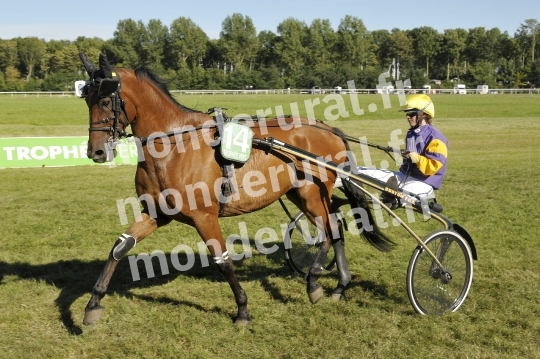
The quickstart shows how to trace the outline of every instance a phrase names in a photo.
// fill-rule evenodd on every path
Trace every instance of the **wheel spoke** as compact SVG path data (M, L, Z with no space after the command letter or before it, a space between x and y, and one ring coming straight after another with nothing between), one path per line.
M412 304L416 311L422 314L442 314L449 311L455 311L460 307L468 293L472 279L472 257L465 241L455 233L451 231L437 231L432 234L428 235L424 241L425 245L436 255L443 268L439 267L424 249L416 249L410 262L407 277L408 294ZM443 281L440 276L444 272L451 275L451 280Z

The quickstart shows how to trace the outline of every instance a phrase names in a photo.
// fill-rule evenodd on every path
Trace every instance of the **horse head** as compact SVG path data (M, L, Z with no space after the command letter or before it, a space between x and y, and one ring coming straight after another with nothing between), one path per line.
M81 97L85 98L89 111L89 137L87 151L87 156L95 162L100 163L112 161L116 155L115 148L120 138L126 137L126 128L129 124L129 119L126 112L124 103L120 96L121 88L120 79L115 69L109 62L105 54L100 54L99 59L99 67L97 67L82 53L78 54L91 80L84 82L79 90Z

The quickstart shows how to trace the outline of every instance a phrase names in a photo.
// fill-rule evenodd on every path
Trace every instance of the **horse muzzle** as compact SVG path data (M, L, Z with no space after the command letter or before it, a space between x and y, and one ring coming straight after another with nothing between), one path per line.
M116 156L116 149L109 149L106 143L94 150L89 146L87 150L87 156L88 158L93 160L93 162L98 163L112 162Z

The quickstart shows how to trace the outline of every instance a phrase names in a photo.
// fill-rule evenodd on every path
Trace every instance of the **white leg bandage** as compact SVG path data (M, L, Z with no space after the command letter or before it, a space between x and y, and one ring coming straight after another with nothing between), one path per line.
M118 240L121 242L117 244L113 250L113 258L117 261L124 257L130 249L132 249L136 244L136 239L133 237L124 233L119 236Z
M225 251L221 256L213 257L214 260L216 264L221 264L228 260L229 256L228 251Z

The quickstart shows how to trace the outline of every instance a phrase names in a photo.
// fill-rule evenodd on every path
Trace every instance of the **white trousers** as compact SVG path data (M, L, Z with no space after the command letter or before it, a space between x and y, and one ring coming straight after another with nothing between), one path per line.
M435 198L435 192L431 186L421 181L408 177L400 172L395 172L387 170L362 167L358 167L358 172L381 181L386 182L391 176L395 176L398 180L399 187L406 192L417 195L422 199L428 200ZM338 177L335 183L335 187L341 187L342 185L341 178Z

